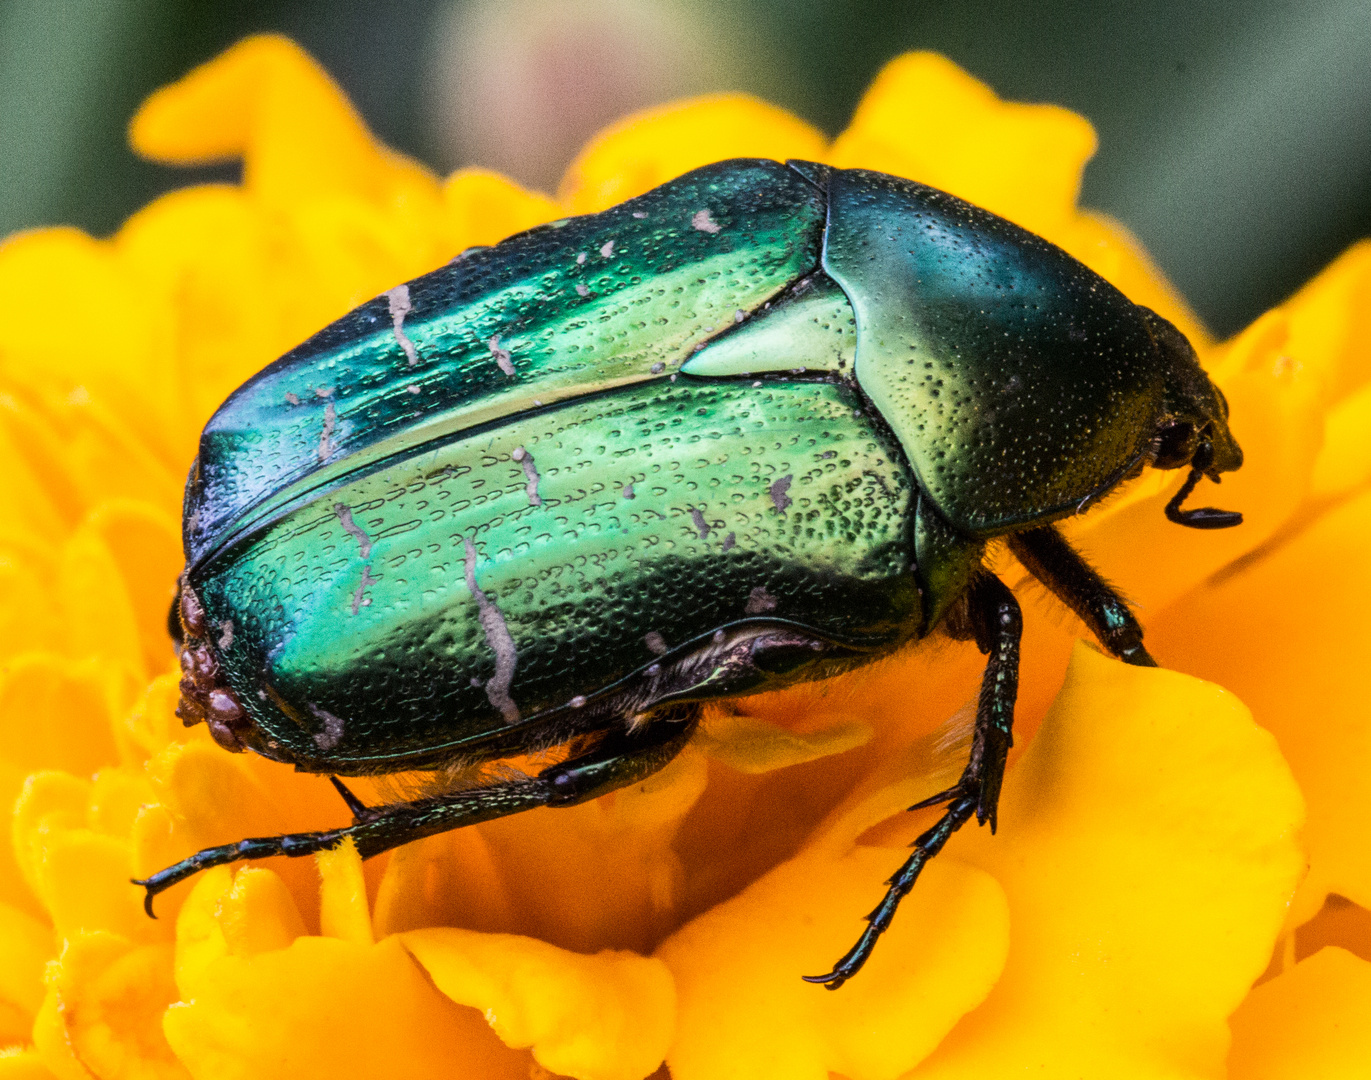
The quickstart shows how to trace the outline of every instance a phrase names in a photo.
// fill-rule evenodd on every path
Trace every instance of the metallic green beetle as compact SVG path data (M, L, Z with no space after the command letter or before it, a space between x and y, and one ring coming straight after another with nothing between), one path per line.
M537 806L574 804L636 781L664 765L689 740L703 701L830 675L872 660L943 627L989 653L969 764L957 785L920 805L946 804L945 816L920 839L855 947L818 981L835 988L859 969L926 861L972 815L993 826L1016 698L1020 613L1011 591L981 566L987 543L998 537L1124 661L1152 665L1128 607L1067 545L1050 523L1083 510L1147 465L1192 470L1166 512L1179 523L1208 528L1238 524L1239 514L1180 506L1197 482L1241 465L1223 401L1177 329L1041 238L948 194L887 174L739 159L704 167L606 212L552 223L459 258L358 308L258 374L230 397L205 428L184 503L186 565L173 615L183 668L181 717L207 721L218 743L333 776L429 769L453 779L446 791L410 802L367 808L334 778L355 819L338 830L255 839L205 850L142 881L148 898L203 868L250 857L311 854L352 836L364 858L414 839ZM534 775L482 774L482 763L560 746L564 759Z

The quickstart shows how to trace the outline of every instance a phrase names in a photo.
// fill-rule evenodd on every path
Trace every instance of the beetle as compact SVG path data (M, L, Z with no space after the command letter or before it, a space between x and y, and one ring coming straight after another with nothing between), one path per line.
M218 744L329 775L354 816L344 828L242 841L201 851L141 881L149 915L154 895L206 867L270 855L306 856L352 837L364 858L425 836L539 806L568 806L638 781L666 764L690 739L704 702L830 676L882 657L941 628L988 653L968 764L956 784L914 807L943 806L943 816L917 840L856 945L816 982L837 988L861 967L925 864L972 817L992 828L1012 732L1022 617L1012 592L983 565L988 543L1003 537L1025 567L1082 618L1106 649L1129 664L1154 665L1129 606L1067 543L1053 523L1083 511L1146 467L1191 470L1165 512L1179 525L1220 529L1242 521L1233 511L1181 508L1198 482L1241 466L1225 403L1181 332L1045 240L957 197L903 178L806 162L739 159L708 165L604 212L554 222L479 249L362 305L257 374L228 398L205 427L184 497L185 568L170 618L183 672L178 713L187 725L205 721ZM413 801L366 807L337 776L428 769L447 783ZM501 759L556 750L556 764L513 776Z

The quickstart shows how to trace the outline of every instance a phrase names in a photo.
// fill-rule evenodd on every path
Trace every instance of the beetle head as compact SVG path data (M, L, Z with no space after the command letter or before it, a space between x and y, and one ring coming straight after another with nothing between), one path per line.
M1165 376L1164 406L1149 449L1149 463L1157 468L1171 469L1189 466L1191 471L1184 485L1166 507L1167 518L1179 524L1206 529L1230 527L1242 523L1242 514L1210 508L1181 510L1181 504L1204 476L1218 483L1221 473L1239 468L1244 457L1228 426L1228 405L1222 394L1204 372L1188 339L1172 324L1146 307L1142 309L1150 332L1160 352Z

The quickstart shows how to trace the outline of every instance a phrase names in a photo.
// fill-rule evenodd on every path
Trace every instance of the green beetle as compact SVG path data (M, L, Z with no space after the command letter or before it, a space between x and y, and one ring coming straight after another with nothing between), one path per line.
M1223 401L1178 330L1039 237L951 195L893 176L803 162L733 160L704 167L603 213L555 222L482 249L363 305L265 369L233 394L208 423L186 488L185 566L172 616L183 669L179 713L187 724L206 721L218 743L331 776L355 817L350 826L208 848L140 882L152 896L201 869L249 857L311 854L352 836L364 858L424 836L538 806L574 805L661 769L689 739L704 701L834 675L944 628L989 653L969 762L958 784L921 804L947 807L897 874L857 945L818 981L834 989L859 969L925 863L971 815L992 825L1014 718L1021 616L1011 591L981 566L987 543L998 537L1124 661L1152 665L1129 607L1065 542L1050 523L1083 510L1148 465L1191 470L1166 512L1177 523L1214 529L1239 523L1239 514L1180 506L1198 481L1241 465ZM419 769L453 778L439 795L367 808L335 777ZM565 757L534 775L482 774L483 763L560 747Z

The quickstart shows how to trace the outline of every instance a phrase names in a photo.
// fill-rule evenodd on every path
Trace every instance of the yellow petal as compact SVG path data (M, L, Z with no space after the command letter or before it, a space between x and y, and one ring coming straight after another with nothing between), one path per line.
M140 683L147 675L145 656L139 634L138 617L112 552L95 530L87 528L78 530L63 550L58 581L58 595L71 632L70 650L78 657L94 657L131 672Z
M348 838L341 845L316 855L321 881L320 925L322 935L363 945L373 945L374 939L361 858L352 839Z
M1294 959L1302 961L1329 944L1343 948L1364 960L1371 961L1371 911L1341 896L1334 894L1329 896L1314 918L1298 927L1295 932Z
M249 957L285 949L307 930L286 885L273 871L249 866L234 872L227 867L216 867L198 877L176 920L175 980L183 1000L194 1000L213 977L214 965L225 956Z
M45 964L55 953L53 933L50 928L26 913L8 905L0 904L0 1046L27 1041L36 1014L45 996L43 977Z
M447 248L453 255L475 245L492 245L507 237L559 217L562 212L558 204L543 194L526 190L499 174L485 169L467 168L455 172L444 182L442 190L445 218Z
M172 979L172 947L169 943L137 947L115 934L83 934L69 940L48 978L58 1001L60 1021L73 1054L93 1076L146 1077L150 1080L182 1080L190 1075L172 1053L162 1032L162 1015L177 996Z
M90 1080L90 1073L76 1056L67 1034L58 997L55 991L49 989L33 1026L33 1040L35 1051L46 1068L61 1080Z
M1371 1058L1371 964L1340 948L1327 947L1275 979L1255 988L1231 1019L1233 1042L1229 1059L1229 1080L1309 1080L1315 1078L1365 1077Z
M1365 436L1371 428L1371 386L1366 386L1339 403L1327 416L1324 441L1314 466L1311 484L1313 498L1329 501L1349 494L1371 481L1371 440Z
M1310 813L1304 834L1311 866L1290 916L1294 924L1312 917L1330 891L1371 908L1371 854L1366 839L1371 830L1371 728L1358 675L1365 667L1364 649L1355 631L1371 601L1371 567L1365 555L1371 528L1371 493L1365 493L1323 517L1265 557L1239 568L1174 605L1149 627L1149 639L1178 666L1231 687L1252 709L1257 720L1274 734L1304 792Z
M867 168L907 177L955 194L1049 238L1073 217L1083 167L1096 148L1095 134L1087 120L1061 107L1000 101L991 89L943 57L926 51L901 56L886 65L863 97L848 127L836 140L826 160L841 168Z
M60 771L42 771L31 774L24 780L11 817L11 836L16 864L23 881L42 902L49 911L54 899L46 889L47 881L43 871L45 857L44 846L47 836L81 828L85 822L90 783Z
M593 956L569 952L535 939L436 927L402 934L402 941L442 991L456 1002L481 1010L494 1030L509 1047L531 1047L535 1061L553 1073L572 1075L581 1080L639 1080L655 1070L664 1057L675 1027L675 992L671 974L661 961L623 952L602 951Z
M460 926L469 929L495 931L508 929L516 925L508 885L479 827L468 827L407 844L393 852L379 884L374 919L376 938L430 926Z
M137 284L125 271L112 244L90 238L73 229L50 229L18 234L0 244L0 291L25 298L23 317L0 320L0 370L18 385L53 393L64 402L67 416L88 415L98 425L43 463L50 468L63 461L82 466L71 473L85 496L136 493L130 489L162 485L171 475L155 476L156 467L144 454L128 453L119 470L109 470L110 452L93 456L87 444L109 430L118 433L125 424L143 425L142 439L152 438L171 427L176 402L168 390L176 385L162 308L144 303ZM173 481L167 491L174 505L178 485Z
M37 536L25 536L18 544L0 541L0 662L7 663L24 652L43 650L55 652L62 650L64 627L51 601L52 560L33 553L30 544L37 540ZM4 444L8 437L0 429L0 461L5 461ZM8 497L0 479L0 500Z
M325 72L299 47L283 37L264 35L249 38L148 98L130 125L130 141L141 154L168 163L189 164L240 157L245 159L244 183L272 203L283 203L324 192L348 192L388 200L425 180L422 170L378 146L349 102Z
M841 855L808 854L782 864L734 898L693 920L664 943L658 952L677 980L681 1028L667 1060L674 1080L770 1080L825 1080L832 1071L857 1080L888 1080L907 1071L927 1055L965 1013L984 999L999 975L1009 947L1009 914L1003 891L988 874L946 857L931 862L863 971L836 993L802 981L801 976L823 974L852 945L864 926L860 918L884 893L884 881L898 868L905 851L860 847Z
M119 758L111 719L114 689L108 670L96 662L75 662L51 654L31 653L13 658L0 673L0 781L0 805L13 806L27 775L41 770L58 770L87 777ZM0 844L0 882L9 878L10 847ZM5 887L0 884L0 900L5 899Z
M871 726L857 719L835 718L834 722L815 731L797 733L760 719L721 709L707 715L692 743L711 758L743 773L764 773L841 753L869 743L873 734Z
M1126 666L1078 645L1064 688L1037 737L1007 776L1000 806L999 835L968 827L952 839L948 851L991 872L1006 890L1013 929L1008 963L996 987L913 1075L922 1078L1012 1075L1144 1077L1218 1074L1228 1042L1225 1021L1265 965L1304 861L1294 837L1303 817L1300 795L1273 742L1231 693L1175 672Z
M194 1075L226 1080L287 1080L300 1076L325 1076L338 1080L399 1076L414 1080L465 1075L493 1080L528 1080L528 1056L504 1048L475 1011L459 1007L437 991L395 938L368 947L331 938L300 937L288 947L251 956L225 956L206 966L193 1000L172 1005L162 1022L169 1043Z
M54 1074L45 1067L41 1055L35 1050L16 1047L0 1049L0 1080L53 1080Z
M299 341L295 321L282 309L308 294L309 282L288 280L282 272L282 250L288 244L279 223L241 189L221 186L183 189L158 198L128 219L114 239L125 273L138 284L145 306L159 305L174 357L169 390L178 400L165 436L175 456L171 460L179 474L196 452L201 429L213 410L244 380Z
M508 883L515 928L566 949L584 953L607 947L648 952L679 920L677 909L684 888L682 862L672 848L672 840L705 788L708 768L702 755L688 748L666 767L642 782L591 802L564 808L542 808L482 824L480 830L500 868L502 878Z
M596 135L569 166L558 191L561 201L572 213L593 213L624 201L704 164L736 157L817 159L823 154L827 141L821 132L786 111L743 94L719 94L656 107L627 116Z

